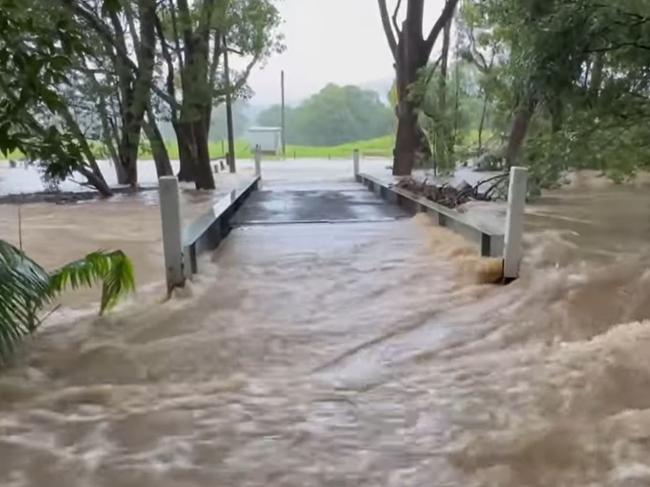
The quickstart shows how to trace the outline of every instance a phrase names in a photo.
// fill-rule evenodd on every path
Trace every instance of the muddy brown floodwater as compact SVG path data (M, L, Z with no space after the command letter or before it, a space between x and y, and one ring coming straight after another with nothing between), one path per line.
M261 225L236 229L198 280L164 304L155 284L140 290L137 300L100 319L83 310L57 317L29 342L13 367L0 376L0 486L66 487L347 486L650 486L650 352L650 301L650 188L605 186L552 192L530 208L523 277L508 287L480 283L490 263L479 260L465 241L432 225L424 216L388 222L294 226ZM160 253L154 219L140 202L126 201L115 212L128 211L138 222L111 220L134 238L114 240L152 269ZM73 220L69 208L49 208L48 252L65 255L73 225L82 225L96 235L115 232L92 205L77 205Z

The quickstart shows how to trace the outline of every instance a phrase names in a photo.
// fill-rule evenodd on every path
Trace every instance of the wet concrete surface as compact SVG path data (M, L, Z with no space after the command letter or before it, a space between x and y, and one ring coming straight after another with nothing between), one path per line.
M349 185L330 185L327 189L301 190L272 189L254 193L238 213L233 222L235 226L259 224L356 222L388 221L408 217L407 213L395 205L389 205L359 184Z

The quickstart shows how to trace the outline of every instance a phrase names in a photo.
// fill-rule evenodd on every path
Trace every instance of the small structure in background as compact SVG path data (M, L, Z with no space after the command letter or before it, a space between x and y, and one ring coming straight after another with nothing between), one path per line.
M251 148L256 148L258 145L263 154L277 155L281 154L282 148L282 127L258 126L260 127L250 127L247 132L247 138Z

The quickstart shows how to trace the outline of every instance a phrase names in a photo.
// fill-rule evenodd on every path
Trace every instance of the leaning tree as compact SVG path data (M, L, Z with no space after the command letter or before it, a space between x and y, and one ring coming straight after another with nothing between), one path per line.
M423 32L424 8L425 0L407 0L405 17L400 29L398 21L403 1L398 0L391 18L386 0L378 0L382 23L394 61L398 102L397 108L398 126L394 158L393 174L398 175L409 175L415 165L417 154L424 152L425 142L418 127L416 109L413 101L409 99L408 92L409 86L416 82L419 70L427 65L437 39L453 16L458 0L446 0L444 8L426 37Z

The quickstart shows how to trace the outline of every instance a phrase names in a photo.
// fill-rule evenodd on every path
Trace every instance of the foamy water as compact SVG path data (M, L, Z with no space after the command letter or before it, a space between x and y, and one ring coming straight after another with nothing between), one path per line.
M478 259L463 239L433 226L427 217L387 222L331 225L259 226L235 230L197 281L165 303L156 287L141 289L138 299L103 319L80 309L58 318L30 340L14 367L0 376L0 485L27 486L335 486L650 486L650 322L650 263L642 209L617 214L612 206L647 208L650 197L610 188L577 201L568 194L558 192L531 209L522 279L506 287L481 283L490 280L493 263ZM623 239L611 234L626 227L633 229Z

